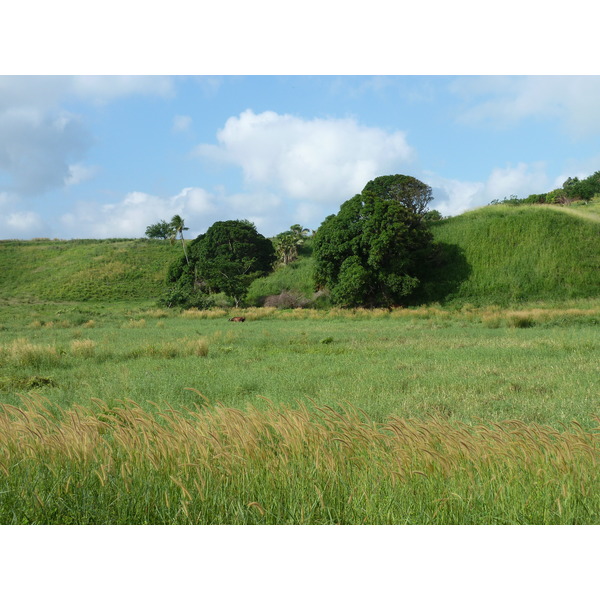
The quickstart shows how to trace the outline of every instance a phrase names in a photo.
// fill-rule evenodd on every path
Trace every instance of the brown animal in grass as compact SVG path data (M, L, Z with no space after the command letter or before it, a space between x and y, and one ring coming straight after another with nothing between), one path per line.
M236 322L243 322L245 321L245 317L232 317L234 318L230 318L229 321Z

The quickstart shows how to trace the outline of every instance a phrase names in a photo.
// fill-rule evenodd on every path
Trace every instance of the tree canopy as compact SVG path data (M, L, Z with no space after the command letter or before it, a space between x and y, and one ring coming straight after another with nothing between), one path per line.
M163 220L162 220L157 223L147 226L145 234L149 239L167 239L171 238L173 231L171 225Z
M318 287L330 289L333 303L343 306L390 306L399 303L414 291L418 284L419 263L427 259L432 251L432 235L424 218L432 194L429 186L412 177L403 175L391 175L377 178L366 185L362 192L344 203L337 214L327 217L315 234L313 255L315 259L315 281Z
M298 248L303 245L309 234L310 230L298 224L294 224L286 231L277 235L274 240L274 246L278 258L285 266L298 258Z
M188 297L194 293L205 294L222 292L231 297L237 306L246 293L251 282L256 278L270 271L275 260L275 254L272 242L257 232L255 226L247 220L217 221L206 232L192 241L189 247L189 263L182 259L172 265L167 278L169 283L175 285L183 295Z

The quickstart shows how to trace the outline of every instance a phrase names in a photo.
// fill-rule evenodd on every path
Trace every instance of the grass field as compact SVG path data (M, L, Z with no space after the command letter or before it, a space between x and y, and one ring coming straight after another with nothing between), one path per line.
M550 305L530 304L511 309L465 307L453 310L436 307L373 311L244 309L234 313L247 316L245 323L230 323L228 311L166 311L144 303L52 303L27 305L6 301L0 308L0 394L3 401L0 516L2 523L75 523L600 523L598 421L600 413L600 305L593 300Z

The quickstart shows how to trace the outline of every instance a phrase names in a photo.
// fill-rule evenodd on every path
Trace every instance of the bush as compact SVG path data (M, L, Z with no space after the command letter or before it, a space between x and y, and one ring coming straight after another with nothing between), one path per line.
M303 308L309 304L309 300L300 294L296 292L288 290L283 290L280 294L268 296L265 300L263 305L266 307L275 307L280 309Z

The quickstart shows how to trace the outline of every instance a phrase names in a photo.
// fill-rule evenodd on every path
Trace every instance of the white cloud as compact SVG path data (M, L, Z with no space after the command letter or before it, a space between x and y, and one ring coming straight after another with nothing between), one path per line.
M90 167L79 163L75 164L69 165L68 170L68 176L64 180L64 185L69 186L76 185L84 181L91 179L97 173L98 169L95 167Z
M362 126L353 119L318 119L306 120L290 115L281 115L271 111L256 114L249 109L235 117L231 117L217 135L218 145L202 144L196 148L196 154L201 157L241 166L246 184L251 188L272 190L293 199L337 205L362 190L366 183L377 176L398 172L413 159L413 151L407 142L405 133L398 131L390 133L378 128Z
M81 159L91 143L91 137L77 116L64 112L52 115L30 108L9 109L0 114L0 170L9 176L9 189L26 194L37 194L57 187L61 187L71 174L69 166L73 159Z
M463 97L467 104L459 118L460 121L474 125L485 123L502 127L511 126L525 119L552 119L558 121L571 135L578 136L597 134L600 130L600 76L530 76L500 77L477 77L456 79L450 88L453 92Z
M512 195L519 197L526 197L533 193L540 193L549 190L550 183L545 171L545 165L542 161L530 164L520 163L515 167L495 168L490 175L485 187L485 192L490 198L490 200L497 199L501 200Z
M143 237L147 226L162 220L169 221L173 215L178 214L184 218L186 225L189 229L186 237L193 238L204 232L216 221L244 219L248 219L256 225L259 232L266 236L272 236L287 229L297 220L292 208L285 205L281 198L275 194L258 192L228 194L223 188L214 194L201 188L188 187L171 196L162 197L137 191L126 194L119 202L102 204L87 202L79 202L70 212L63 214L60 220L61 227L59 235L64 238L100 238L123 237L134 238Z
M39 214L32 211L17 211L0 215L0 238L5 239L10 239L14 238L19 239L41 236L45 229L45 225L42 218Z
M442 178L430 173L425 174L423 180L432 187L434 199L429 208L439 210L444 216L453 216L480 206L486 205L495 199L502 200L513 195L523 198L535 193L540 193L550 190L552 185L546 173L546 166L543 162L530 163L520 163L515 166L509 166L501 168L494 168L485 182L468 182Z
M136 94L146 94L167 96L173 93L173 80L167 77L91 76L25 76L0 76L0 176L3 180L4 189L27 195L34 195L82 181L93 175L93 168L85 166L82 161L93 142L92 136L80 116L62 110L61 105L64 101L73 98L100 104L125 96Z

